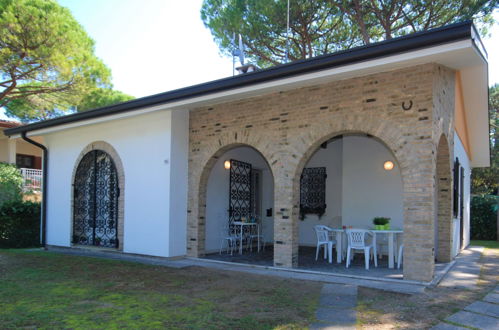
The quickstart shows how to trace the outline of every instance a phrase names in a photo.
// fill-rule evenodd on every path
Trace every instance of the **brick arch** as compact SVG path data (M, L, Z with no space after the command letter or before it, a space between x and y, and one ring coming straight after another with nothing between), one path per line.
M309 128L306 135L297 136L293 141L294 153L287 156L286 164L293 164L284 175L289 177L293 180L288 186L288 196L276 196L275 201L276 209L285 210L280 219L275 220L275 232L282 228L288 232L280 236L290 237L292 244L275 244L274 255L278 258L283 255L288 257L279 260L275 258L274 262L276 266L296 267L298 260L298 228L300 176L306 164L315 151L319 148L321 144L336 136L347 134L367 134L373 136L386 146L394 156L400 170L403 186L405 191L405 184L416 170L410 166L412 149L405 141L399 126L392 124L387 119L381 120L357 116L341 116L332 122L324 125L317 125ZM408 207L404 201L404 210ZM288 250L279 252L279 249ZM276 190L281 188L275 186Z
M74 164L71 180L71 184L73 187L77 169L83 157L89 152L93 150L101 150L107 153L113 161L118 175L118 185L120 193L118 200L118 234L117 232L118 240L118 250L123 251L124 223L124 216L125 176L123 164L119 155L112 145L104 141L96 141L89 144L81 151ZM73 215L74 205L74 189L71 189L71 234L73 231L73 221L74 213Z
M445 134L441 134L436 151L436 183L435 187L436 191L436 210L434 219L435 233L438 235L436 241L438 245L437 252L437 260L441 262L449 262L452 258L452 187L452 157L450 152L450 148L448 140Z
M268 153L269 148L264 147L270 142L260 137L254 137L244 132L231 132L220 137L217 145L210 145L204 154L204 158L193 160L189 160L190 164L188 214L188 228L187 251L187 255L198 257L204 255L205 247L206 204L208 180L215 163L228 151L240 147L248 147L256 151L265 161L272 175L272 179L275 183L274 172L270 160L275 159L276 155Z

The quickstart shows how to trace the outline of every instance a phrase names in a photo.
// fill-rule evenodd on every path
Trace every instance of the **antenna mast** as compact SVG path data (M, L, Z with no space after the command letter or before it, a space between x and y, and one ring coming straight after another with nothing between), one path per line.
M287 64L289 60L288 55L289 57L289 36L290 22L289 24L290 18L290 0L288 0L287 3L287 20L286 39L286 46L285 57L285 61Z

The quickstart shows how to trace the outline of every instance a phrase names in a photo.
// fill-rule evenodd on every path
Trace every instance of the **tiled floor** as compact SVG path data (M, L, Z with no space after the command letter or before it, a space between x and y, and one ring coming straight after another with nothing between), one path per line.
M396 269L388 269L388 257L383 255L383 259L378 259L378 267L374 267L373 261L371 260L369 270L365 270L363 254L356 254L352 265L347 269L344 262L340 264L336 263L336 254L334 256L332 265L323 259L322 252L316 262L315 258L315 247L299 247L299 269L323 272L348 275L363 276L380 278L403 279L403 269ZM205 257L207 259L246 264L250 264L266 266L273 266L273 250L272 246L267 246L264 251L257 253L254 248L252 253L244 249L242 256L236 251L232 256L224 252L223 254L216 253L210 254ZM436 264L436 273L442 271L447 264Z

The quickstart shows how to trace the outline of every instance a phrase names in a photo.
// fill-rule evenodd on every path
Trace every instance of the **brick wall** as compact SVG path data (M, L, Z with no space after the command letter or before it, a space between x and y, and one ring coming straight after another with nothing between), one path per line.
M434 206L437 135L445 131L445 135L449 134L452 121L454 101L450 96L454 88L451 71L434 64L426 64L403 69L250 98L191 110L190 121L188 226L188 255L199 256L204 255L206 186L211 169L216 160L227 150L240 145L248 145L259 151L268 162L274 175L274 265L285 267L296 267L298 260L298 219L299 177L307 161L320 144L337 135L345 133L367 133L380 139L396 156L402 174L404 194L404 278L428 281L433 277ZM439 119L434 118L433 109L438 109Z

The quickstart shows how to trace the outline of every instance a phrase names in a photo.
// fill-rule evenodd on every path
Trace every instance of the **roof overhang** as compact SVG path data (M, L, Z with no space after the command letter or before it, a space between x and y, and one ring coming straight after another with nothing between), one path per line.
M274 92L287 90L393 70L426 63L437 63L461 72L464 100L472 153L472 166L489 166L490 154L488 135L488 69L486 53L472 23L465 22L386 41L371 45L278 66L234 77L227 78L138 99L108 107L83 112L6 130L5 134L13 136L26 132L29 136L46 134L75 127L139 115L153 111L182 109L187 110L202 106L212 105Z

